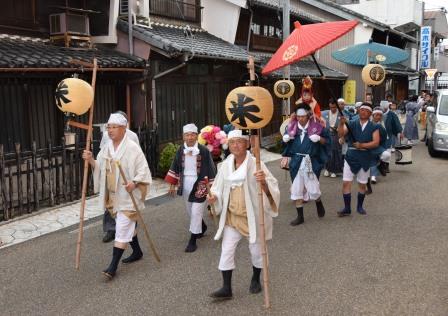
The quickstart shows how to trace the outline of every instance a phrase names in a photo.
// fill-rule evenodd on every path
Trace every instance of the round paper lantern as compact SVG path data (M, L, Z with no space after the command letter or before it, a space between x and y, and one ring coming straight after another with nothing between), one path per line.
M378 64L370 64L365 66L362 70L362 80L363 80L365 84L374 86L379 85L384 81L386 74L384 67Z
M87 112L91 106L93 102L94 94L93 90L90 84L83 80L76 78L66 78L59 83L56 90L55 94L56 104L60 110L66 113L72 113L77 115L81 115Z
M277 97L284 99L291 97L294 93L295 88L293 82L290 80L278 80L274 85L274 92Z
M270 121L273 114L273 100L269 91L261 87L255 86L244 86L242 87L238 87L232 90L227 96L225 104L225 109L227 117L232 125L241 129L259 129L267 125Z

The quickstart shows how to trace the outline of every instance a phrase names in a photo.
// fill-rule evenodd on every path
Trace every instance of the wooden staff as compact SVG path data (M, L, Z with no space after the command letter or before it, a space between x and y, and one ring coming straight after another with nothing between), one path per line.
M211 210L212 215L215 226L218 227L218 221L215 209L214 204L210 204ZM210 198L212 196L210 188L210 185L208 177L204 177L204 180L206 184L207 193Z
M263 198L263 191L261 182L258 182L257 188L258 192L259 212L260 239L261 243L261 252L263 260L263 278L264 298L265 308L270 308L271 306L270 302L269 285L269 278L268 255L267 246L265 234L265 216ZM261 170L260 147L260 129L254 139L255 143L254 146L253 153L256 159L256 171Z
M260 237L261 247L261 252L263 260L263 278L264 300L265 308L270 308L271 306L270 302L269 283L268 256L267 246L266 242L265 231L265 219L263 199L263 192L261 182L258 182L257 188L258 190L259 214ZM253 152L256 159L256 171L261 170L260 149L260 141L261 129L257 129L257 134L255 138L255 142ZM255 79L255 75L254 60L252 56L249 56L249 62L247 66L249 70L250 80L249 84L252 85Z
M138 208L135 198L132 192L128 192L130 196L136 212L138 218L138 222L140 223L143 228L146 237L150 247L150 249L154 256L157 261L159 262L161 261L155 246L150 237L148 229L146 225L143 220L141 213ZM116 164L119 170L121 176L125 185L128 183L124 172L119 161L117 161Z
M84 161L84 168L82 188L82 193L80 213L80 217L78 237L77 243L75 265L75 269L79 270L81 250L81 246L83 237L84 215L86 198L88 179L88 171L89 165L88 161ZM94 58L93 63L92 81L91 84L93 91L93 99L92 104L89 111L89 117L87 133L85 150L90 150L91 141L92 135L92 131L94 108L94 100L96 80L97 71L98 67L96 58Z

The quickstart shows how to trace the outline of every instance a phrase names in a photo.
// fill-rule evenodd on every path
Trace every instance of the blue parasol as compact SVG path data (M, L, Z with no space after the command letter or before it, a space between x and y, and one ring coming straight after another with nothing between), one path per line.
M377 43L370 40L369 43L359 44L343 48L333 52L332 55L333 58L344 63L353 65L364 66L372 61L374 62L378 62L383 65L394 64L407 60L409 57L409 53L404 50L395 47ZM368 63L367 56L370 51L370 59Z

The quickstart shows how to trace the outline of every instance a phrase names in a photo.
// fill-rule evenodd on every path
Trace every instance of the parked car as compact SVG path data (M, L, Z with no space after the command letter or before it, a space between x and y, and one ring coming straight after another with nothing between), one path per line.
M437 99L435 103L436 106L430 106L426 108L427 116L427 141L428 151L430 156L434 157L438 156L442 152L448 152L448 89L436 91L436 95Z

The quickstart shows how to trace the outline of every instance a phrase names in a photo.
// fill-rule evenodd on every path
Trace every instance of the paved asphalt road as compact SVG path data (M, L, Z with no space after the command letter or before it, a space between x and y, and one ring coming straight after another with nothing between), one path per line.
M296 212L288 198L288 179L276 162L268 164L281 184L282 194L281 213L275 222L274 239L270 245L272 309L267 313L262 307L263 295L250 295L248 289L251 273L247 242L240 244L236 269L233 280L234 300L214 304L207 295L221 285L221 276L217 269L221 244L212 240L212 221L208 219L210 229L206 238L199 241L199 250L190 255L183 252L187 239L187 219L180 199L162 201L160 205L149 207L144 214L162 258L162 264L157 264L146 249L144 260L129 266L120 266L118 276L112 282L105 281L100 271L107 266L111 256L111 244L103 245L100 220L87 224L80 272L73 269L77 234L74 227L35 239L0 251L0 315L250 315L259 314L282 315L448 315L448 158L430 159L423 144L419 144L414 150L414 164L409 166L392 166L392 173L374 187L374 194L366 199L367 217L355 214L348 218L337 218L336 211L342 206L341 179L323 178L322 189L327 215L322 221L317 218L313 203L305 206L305 225L294 227L288 225Z

